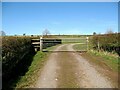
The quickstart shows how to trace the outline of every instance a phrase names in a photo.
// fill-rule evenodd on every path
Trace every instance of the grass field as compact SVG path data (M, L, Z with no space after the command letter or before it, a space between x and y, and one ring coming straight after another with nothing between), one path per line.
M77 44L73 46L73 49L77 51L86 51L87 49L87 45L85 44Z
M62 39L62 43L86 43L86 38L69 38L71 39L67 38L68 39L64 38Z

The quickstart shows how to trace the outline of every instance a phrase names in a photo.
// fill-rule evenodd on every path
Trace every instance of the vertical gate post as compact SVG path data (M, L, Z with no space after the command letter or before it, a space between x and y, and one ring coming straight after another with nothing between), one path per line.
M98 43L98 53L100 49L99 41L99 39L97 45Z
M86 38L87 50L87 52L89 48L88 44L89 40L88 42L89 37L86 37Z
M43 45L42 37L40 37L40 51L42 51L42 43Z

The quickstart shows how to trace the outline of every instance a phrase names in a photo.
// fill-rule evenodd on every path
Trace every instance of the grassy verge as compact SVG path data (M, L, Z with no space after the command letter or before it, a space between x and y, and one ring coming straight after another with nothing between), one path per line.
M82 53L81 56L85 58L86 58L86 60L90 61L88 62L96 66L96 68L98 71L104 73L105 76L109 77L110 80L111 78L112 84L116 87L118 87L118 81L117 76L118 78L118 73L120 73L120 68L117 67L120 67L120 63L119 65L120 61L119 63L120 57L119 58L118 54L114 53L111 53L103 51L99 51L99 52L95 50L91 50L93 49L90 50L86 53ZM82 45L77 44L72 47L76 50L83 50L87 48L83 45ZM104 69L97 68L98 67L100 67ZM90 46L89 47L90 49Z
M85 54L83 54L85 58L86 57L90 57L87 59L93 59L91 60L99 64L99 62L103 62L105 64L114 71L118 72L119 71L120 73L120 70L118 70L118 64L119 66L118 62L120 58L116 53L112 54L114 53L111 53L103 51L99 51L99 52L96 50L90 50ZM86 48L87 50L86 45L81 44L77 44L73 46L74 49L78 51L79 50L86 50Z
M38 51L40 52L37 52L35 56L34 55L33 60L30 67L29 68L28 72L23 76L21 76L20 80L17 82L16 87L17 88L26 88L30 87L28 88L34 87L34 84L38 77L38 73L43 65L44 65L45 59L46 61L46 55L48 54Z
M102 62L107 65L108 67L111 68L113 71L118 72L119 71L120 72L120 70L118 70L118 65L120 65L118 63L119 62L119 59L120 59L119 56L117 54L112 54L112 53L104 52L104 51L99 51L99 52L95 50L90 50L86 53L89 54L90 57L93 58L93 59L96 58L96 60L93 61L97 62L97 63ZM98 57L96 58L96 57ZM98 59L97 58L98 58Z
M116 87L118 87L118 73L120 73L120 69L119 71L118 66L119 64L118 63L119 59L117 55L106 52L100 52L92 50L91 50L86 53L82 53L81 56L85 58L87 61L88 59L88 62L94 65L95 65L96 69L100 72L106 76L111 80L113 85Z

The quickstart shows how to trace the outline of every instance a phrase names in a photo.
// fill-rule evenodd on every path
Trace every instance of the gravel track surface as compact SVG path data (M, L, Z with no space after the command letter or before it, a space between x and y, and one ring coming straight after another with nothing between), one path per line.
M37 82L36 83L36 88L114 88L109 80L101 73L97 71L93 65L92 65L85 59L76 52L54 52L52 53L51 53L47 61L42 70ZM62 50L62 48L66 48L66 50L70 51L74 51L72 47L73 47L74 44L64 44L59 46L54 50L57 51Z

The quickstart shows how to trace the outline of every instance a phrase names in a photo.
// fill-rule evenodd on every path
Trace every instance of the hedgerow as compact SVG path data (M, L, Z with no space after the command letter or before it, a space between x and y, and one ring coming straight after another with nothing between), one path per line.
M110 52L115 52L119 54L120 56L120 52L119 52L120 50L120 46L119 41L118 41L120 37L119 38L120 34L120 33L110 33L112 34L107 34L97 35L93 35L91 41L94 49L97 49ZM99 49L98 46L98 42L99 44Z
M31 53L34 53L34 49L32 45L31 44L31 38L27 37L18 37L8 36L4 36L6 37L2 37L2 70L3 68L2 73L2 75L5 80L11 77L13 73L14 74L16 73L12 71L14 70L12 69L15 69L20 62L21 64L21 59L22 61L22 62L26 62L24 59L25 56ZM29 63L29 60L28 61Z

